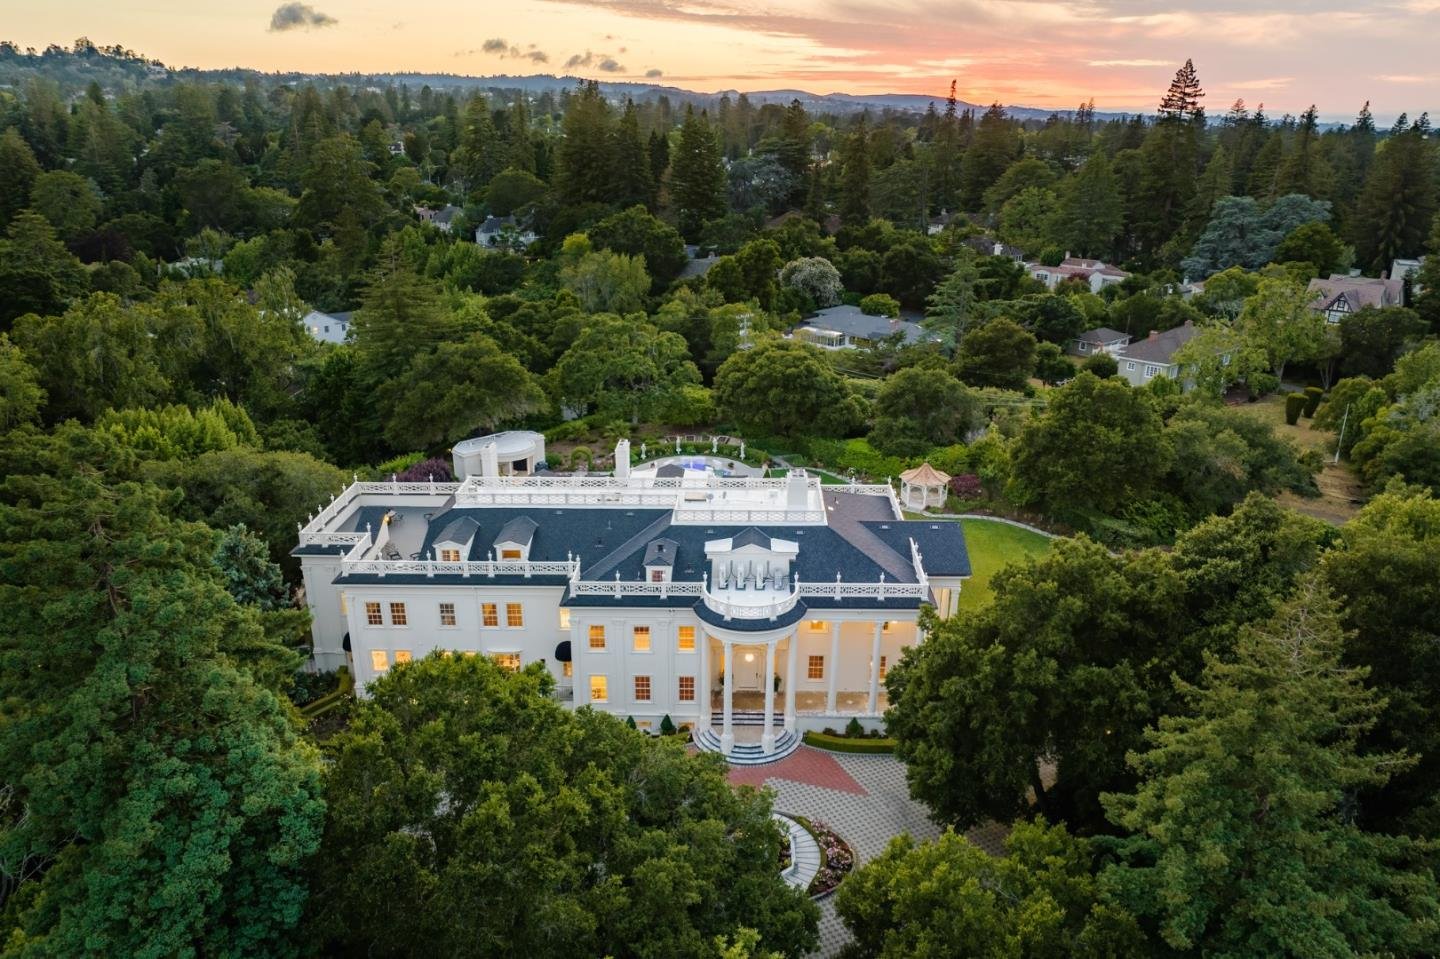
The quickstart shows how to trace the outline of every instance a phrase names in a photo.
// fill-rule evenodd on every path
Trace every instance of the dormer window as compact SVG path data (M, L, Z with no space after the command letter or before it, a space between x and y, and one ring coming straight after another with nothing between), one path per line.
M434 557L443 562L460 562L470 555L474 539L479 529L478 521L469 516L460 515L446 523L436 535L433 544Z
M513 561L527 561L535 533L539 525L530 517L521 516L508 521L498 532L493 543L495 554L500 560Z
M643 562L646 573L646 580L653 583L671 583L678 545L675 540L665 539L651 541L647 546Z

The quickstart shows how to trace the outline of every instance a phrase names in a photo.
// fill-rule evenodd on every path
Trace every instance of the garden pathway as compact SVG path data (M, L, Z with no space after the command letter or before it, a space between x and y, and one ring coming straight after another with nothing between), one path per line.
M803 745L794 755L774 764L730 770L731 783L767 786L776 791L775 810L783 814L799 814L828 825L851 845L859 866L881 854L893 837L907 832L917 839L932 839L941 834L925 807L910 798L903 764L892 756L834 753ZM817 957L834 957L849 938L830 896L821 901L820 948ZM966 836L993 855L1002 853L1006 829L996 824L971 830Z

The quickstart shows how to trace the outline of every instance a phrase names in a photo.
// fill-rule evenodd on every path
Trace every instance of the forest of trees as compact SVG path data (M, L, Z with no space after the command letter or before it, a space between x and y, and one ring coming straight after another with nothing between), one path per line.
M310 634L290 553L296 525L354 475L444 471L453 442L501 427L544 429L554 445L715 430L836 473L881 479L926 460L954 475L952 505L1024 517L1068 533L1048 556L998 573L992 605L941 623L889 673L890 725L914 795L955 831L992 819L1016 823L1005 857L984 856L953 831L931 844L902 840L844 884L836 902L862 956L1416 956L1440 950L1434 853L1440 837L1440 618L1440 143L1423 112L1380 127L1367 109L1343 126L1236 105L1208 116L1197 71L1187 62L1153 115L1102 119L1090 103L1040 122L940 103L926 112L828 114L728 97L611 102L593 82L555 96L169 70L129 51L83 42L34 54L0 43L0 609L0 955L423 955L801 956L817 944L817 908L780 882L768 795L730 790L721 763L642 736L616 718L558 707L541 670L510 676L486 661L434 658L397 669L323 736L295 711ZM1075 364L1062 351L1079 332L1104 325L1139 338L1189 322L1201 330L1184 356L1194 382L1129 386L1106 356ZM1326 323L1305 294L1310 279L1429 255L1403 302ZM781 335L817 308L840 303L921 322L930 339L827 352ZM1337 527L1279 505L1315 496L1323 459L1338 451L1364 508ZM996 242L1053 265L1068 254L1114 262L1131 276L1096 293L1073 281L1048 290ZM1286 394L1323 442L1301 448L1245 406ZM488 216L513 216L540 239L482 248L473 233ZM355 312L347 342L318 343L301 322L310 310ZM445 232L419 213L458 207Z

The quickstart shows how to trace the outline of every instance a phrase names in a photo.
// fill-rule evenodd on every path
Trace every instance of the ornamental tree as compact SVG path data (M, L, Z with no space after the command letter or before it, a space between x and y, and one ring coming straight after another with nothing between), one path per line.
M724 418L774 436L842 435L860 423L864 411L846 383L828 364L818 348L792 340L774 339L760 342L752 349L736 352L717 369L714 386L716 407Z
M806 294L820 308L834 306L839 302L843 287L839 271L824 257L803 257L789 262L780 270L780 284Z

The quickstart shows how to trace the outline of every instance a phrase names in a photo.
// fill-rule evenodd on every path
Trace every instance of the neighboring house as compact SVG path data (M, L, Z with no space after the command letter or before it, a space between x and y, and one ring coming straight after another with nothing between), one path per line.
M1173 359L1176 352L1199 333L1199 329L1188 319L1180 326L1164 332L1151 331L1147 338L1129 343L1113 354L1117 362L1120 374L1133 386L1142 386L1157 377L1165 377L1180 380L1186 390L1192 385L1181 378L1179 364Z
M417 207L416 212L422 222L428 223L442 232L449 234L452 230L454 221L463 211L459 206L448 204L440 210L433 210L423 207Z
M1024 262L1024 251L1020 248L1006 244L982 235L978 235L967 238L963 242L982 256L994 256L1007 258L1015 262Z
M939 214L930 218L927 225L927 234L932 236L937 235L942 232L952 221L953 215L943 209Z
M1128 277L1129 273L1098 260L1071 257L1067 256L1057 267L1031 262L1025 264L1031 276L1045 284L1046 288L1052 290L1062 282L1069 279L1079 280L1087 284L1092 292L1098 293L1101 289L1121 282Z
M1101 327L1083 332L1068 344L1067 351L1072 355L1086 357L1099 353L1118 354L1131 341L1129 334L1106 327Z
M404 155L405 149L403 139L393 139L390 143L388 148L390 155L396 157Z
M1418 258L1398 258L1393 261L1389 276L1404 283L1408 279L1411 283L1411 297L1417 297L1424 292L1424 287L1418 283L1418 275L1427 258L1423 256Z
M539 238L530 228L518 226L515 216L497 217L492 215L487 217L485 221L477 228L475 240L477 244L491 248L507 248L511 249L528 247Z
M1312 308L1325 314L1328 323L1338 323L1345 317L1368 307L1378 308L1403 305L1404 282L1398 279L1378 278L1332 274L1328 279L1312 278L1307 289L1313 295Z
M720 256L712 254L708 256L692 258L687 260L679 275L679 279L688 279L705 276L714 265L719 262Z
M385 671L437 651L490 656L509 670L539 663L554 679L559 700L632 718L641 730L657 731L664 717L693 728L699 749L724 752L735 762L772 760L797 747L802 731L844 726L851 717L876 729L887 704L883 680L907 648L924 641L919 614L930 607L942 618L956 614L963 581L972 573L961 524L906 520L890 485L825 486L801 469L779 478L721 477L703 464L678 471L631 467L628 440L616 446L614 476L502 476L492 455L461 482L355 482L301 529L296 548L311 613L314 663L322 669L350 666L359 696ZM760 735L736 737L736 726L749 727Z
M350 328L352 315L351 311L328 313L312 310L303 317L302 322L311 336L318 341L337 344L345 342Z
M841 305L820 310L791 331L790 337L828 349L869 348L895 334L900 334L905 345L937 340L934 334L913 321L866 314L854 305Z

